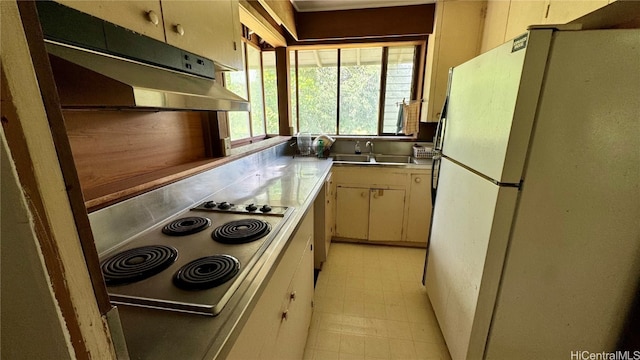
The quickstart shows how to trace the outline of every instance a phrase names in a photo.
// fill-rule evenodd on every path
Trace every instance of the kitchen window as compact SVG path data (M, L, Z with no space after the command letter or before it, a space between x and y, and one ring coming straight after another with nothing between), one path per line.
M398 104L412 99L416 72L417 45L407 46L371 47L349 47L345 48L298 50L291 52L292 84L292 103L294 122L300 130L317 134L321 133L343 135L398 135Z
M258 47L246 42L242 42L243 52L243 60L246 70L224 73L226 88L249 100L251 107L251 112L240 112L236 111L227 113L231 140L235 143L263 139L269 134L278 134L278 112L275 55L273 51L261 51Z
M268 134L279 134L279 116L278 107L277 84L276 58L275 51L262 51L263 71L262 70L263 77L264 94L265 108L266 126Z

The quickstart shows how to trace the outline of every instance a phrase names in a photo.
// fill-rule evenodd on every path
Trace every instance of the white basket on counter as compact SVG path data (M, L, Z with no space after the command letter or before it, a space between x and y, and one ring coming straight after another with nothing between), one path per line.
M413 157L418 158L432 158L435 153L434 154L433 148L429 147L425 147L417 145L413 145Z

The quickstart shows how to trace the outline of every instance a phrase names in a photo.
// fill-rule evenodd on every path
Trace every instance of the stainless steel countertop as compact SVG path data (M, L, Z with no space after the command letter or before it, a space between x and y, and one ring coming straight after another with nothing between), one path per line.
M216 317L212 317L122 305L118 306L121 322L131 359L222 359L228 353L255 305L283 252L301 220L312 204L332 166L332 161L328 159L305 158L286 156L282 156L266 165L259 170L217 192L214 197L222 200L231 199L237 203L268 203L272 205L288 206L296 208L265 252L224 308Z

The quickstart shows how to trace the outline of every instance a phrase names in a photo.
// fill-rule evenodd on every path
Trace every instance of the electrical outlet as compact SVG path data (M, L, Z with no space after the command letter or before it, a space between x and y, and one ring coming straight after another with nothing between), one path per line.
M231 142L230 137L227 137L222 139L222 150L223 156L228 156L230 155L231 147Z

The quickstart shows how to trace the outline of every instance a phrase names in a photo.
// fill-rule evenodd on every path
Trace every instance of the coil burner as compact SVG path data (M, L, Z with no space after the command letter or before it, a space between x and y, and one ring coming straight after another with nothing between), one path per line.
M212 236L213 239L221 243L230 244L242 244L251 242L259 239L268 234L272 228L267 222L256 219L242 219L240 220L232 221L220 226L213 231Z
M174 276L174 284L178 287L187 290L201 290L208 289L219 286L230 280L239 272L240 264L236 258L228 255L213 255L194 260L183 266Z
M104 276L106 285L110 286L126 284L136 282L147 278L157 274L164 270L174 263L178 256L178 252L174 247L158 245L133 248L117 254L104 261L101 266Z
M175 220L166 225L162 228L162 232L167 235L174 236L182 236L187 235L194 234L203 230L207 228L211 225L211 220L207 218L201 217L186 217Z

